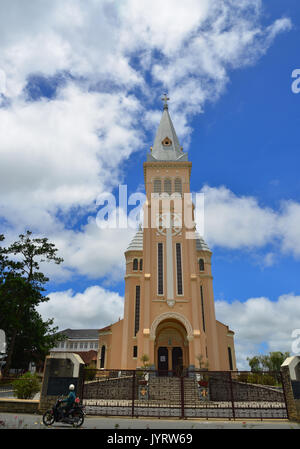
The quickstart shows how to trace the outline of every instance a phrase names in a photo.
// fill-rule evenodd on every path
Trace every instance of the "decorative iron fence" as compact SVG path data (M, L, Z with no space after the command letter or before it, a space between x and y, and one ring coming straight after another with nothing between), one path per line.
M272 373L263 373L220 371L189 370L179 374L172 371L160 372L152 370L86 370L84 382L81 395L88 414L139 417L143 416L188 418L215 418L236 419L249 418L268 419L277 418L284 419L288 418L284 391L280 372Z

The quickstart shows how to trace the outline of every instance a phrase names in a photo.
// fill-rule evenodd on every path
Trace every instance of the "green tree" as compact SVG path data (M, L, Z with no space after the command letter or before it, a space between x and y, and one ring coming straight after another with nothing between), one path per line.
M290 352L284 352L277 351L273 352L270 352L269 355L265 355L255 356L251 358L247 358L250 367L252 372L260 372L267 371L272 372L272 371L276 372L280 371L280 368L285 359L290 356Z
M248 357L247 360L251 369L252 372L257 372L261 371L261 369L260 360L258 356L255 356L251 358Z
M57 329L51 328L52 320L44 322L36 310L37 305L50 299L43 295L46 283L50 280L40 270L40 263L45 262L53 262L58 265L64 260L56 255L57 251L54 244L50 243L47 238L32 238L32 233L28 230L25 235L21 234L18 240L7 248L2 247L0 251L0 326L6 333L8 347L6 363L4 371L5 375L13 365L18 367L19 362L18 353L24 362L33 361L39 357L47 354L49 350L61 338L54 335ZM4 236L0 235L0 241L4 241Z
M290 356L290 353L288 352L284 352L284 353L277 351L275 352L270 352L269 359L269 370L272 371L280 371L280 368L285 359Z

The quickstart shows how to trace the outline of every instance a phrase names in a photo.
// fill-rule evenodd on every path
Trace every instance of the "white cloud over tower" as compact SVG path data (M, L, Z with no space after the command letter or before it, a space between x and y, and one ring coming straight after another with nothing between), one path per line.
M123 178L122 164L136 151L146 151L145 132L156 128L161 113L155 110L155 101L165 89L172 98L172 118L181 142L188 144L192 132L189 117L202 111L206 101L216 101L226 88L232 70L255 63L268 49L278 35L291 29L291 20L283 16L266 26L262 24L263 6L261 0L185 0L126 0L119 2L111 0L30 0L2 0L0 4L0 136L0 207L1 229L11 241L26 228L32 229L36 235L47 235L60 249L65 261L64 267L52 271L56 280L68 279L74 274L92 278L113 276L119 280L124 272L122 253L132 237L132 229L113 232L101 232L95 223L95 201L102 191L111 191ZM230 249L261 248L268 244L278 245L281 251L300 257L300 236L299 231L300 205L294 201L284 202L278 210L262 206L256 198L238 195L222 186L204 187L205 195L205 225L209 244ZM52 293L41 310L47 317L58 316L71 304L73 327L92 327L116 320L121 310L122 298L116 293L94 286L79 294L70 290ZM240 327L236 311L254 310L257 301L249 300L244 304L216 305L222 321L227 322L238 331ZM27 90L32 76L41 77L46 84L53 85L56 75L62 80L52 97L31 98ZM289 300L270 305L267 298L261 302L277 311ZM78 226L80 218L90 214L92 219ZM250 312L249 323L244 324L245 332L253 326ZM273 260L270 252L264 263L271 265ZM70 327L59 318L59 325ZM270 332L262 337L270 340Z
M174 113L172 117L181 141L188 142L191 131L187 117L201 111L206 101L216 99L223 91L230 76L230 70L253 63L266 51L278 34L291 28L290 18L280 18L267 26L260 25L262 2L258 0L245 0L241 2L188 0L184 4L178 0L167 0L163 3L157 0L115 2L111 0L54 0L43 2L36 0L29 2L3 0L0 5L0 68L5 77L5 87L0 103L1 162L0 167L0 215L7 225L7 230L17 232L29 227L36 232L45 233L61 241L68 247L74 233L66 224L66 220L76 223L76 217L93 210L97 195L104 191L111 191L122 179L122 163L135 151L145 151L144 117L149 119L148 110L153 108L153 101L166 88L172 97ZM50 99L44 97L30 98L27 88L32 76L39 76L50 85L57 74L63 81ZM90 253L89 240L91 226L87 225L75 232L83 237L81 253ZM221 232L212 221L213 240L222 244ZM260 210L260 221L266 221L269 212ZM255 235L258 242L265 238L263 230L261 235ZM214 207L220 207L220 190ZM289 240L285 239L285 248L289 249ZM246 237L239 235L242 246ZM152 130L157 124L148 122ZM291 216L296 212L289 209ZM290 225L290 232L296 232Z

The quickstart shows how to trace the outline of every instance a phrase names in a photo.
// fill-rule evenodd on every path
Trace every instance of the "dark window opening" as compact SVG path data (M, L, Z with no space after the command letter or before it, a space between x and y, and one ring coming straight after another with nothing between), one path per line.
M104 368L105 362L105 353L106 349L104 345L101 348L100 363L100 368Z
M138 270L138 259L134 259L133 262L133 270L136 271Z
M158 293L159 295L163 295L163 245L162 243L158 243Z
M204 333L206 329L205 328L205 322L204 305L203 292L203 288L201 284L200 288L201 300L202 317L202 319Z
M159 179L155 179L154 182L154 193L158 193L160 194L162 189L161 182L161 180Z
M164 192L169 194L170 196L172 192L172 187L171 180L169 179L165 179L164 182Z
M205 270L204 261L203 259L199 259L199 271L203 271Z
M232 370L233 370L232 354L231 349L232 348L228 347L228 351L229 365L229 369Z
M137 346L133 346L133 357L136 358L137 358L138 354L138 347Z
M176 178L175 181L175 192L178 193L182 194L182 183L180 178Z
M181 254L181 245L180 243L176 243L176 253L177 271L177 291L178 295L182 295L183 293L182 271Z
M135 334L135 337L139 330L140 318L140 286L136 286L136 290L135 307L135 321L134 336Z

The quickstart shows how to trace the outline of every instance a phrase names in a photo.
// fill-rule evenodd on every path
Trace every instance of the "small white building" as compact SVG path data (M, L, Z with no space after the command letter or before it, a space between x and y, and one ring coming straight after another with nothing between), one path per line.
M98 329L66 329L57 333L62 334L66 336L65 340L59 342L56 347L52 348L50 352L57 352L61 351L66 352L66 351L75 352L86 352L91 350L98 351Z

